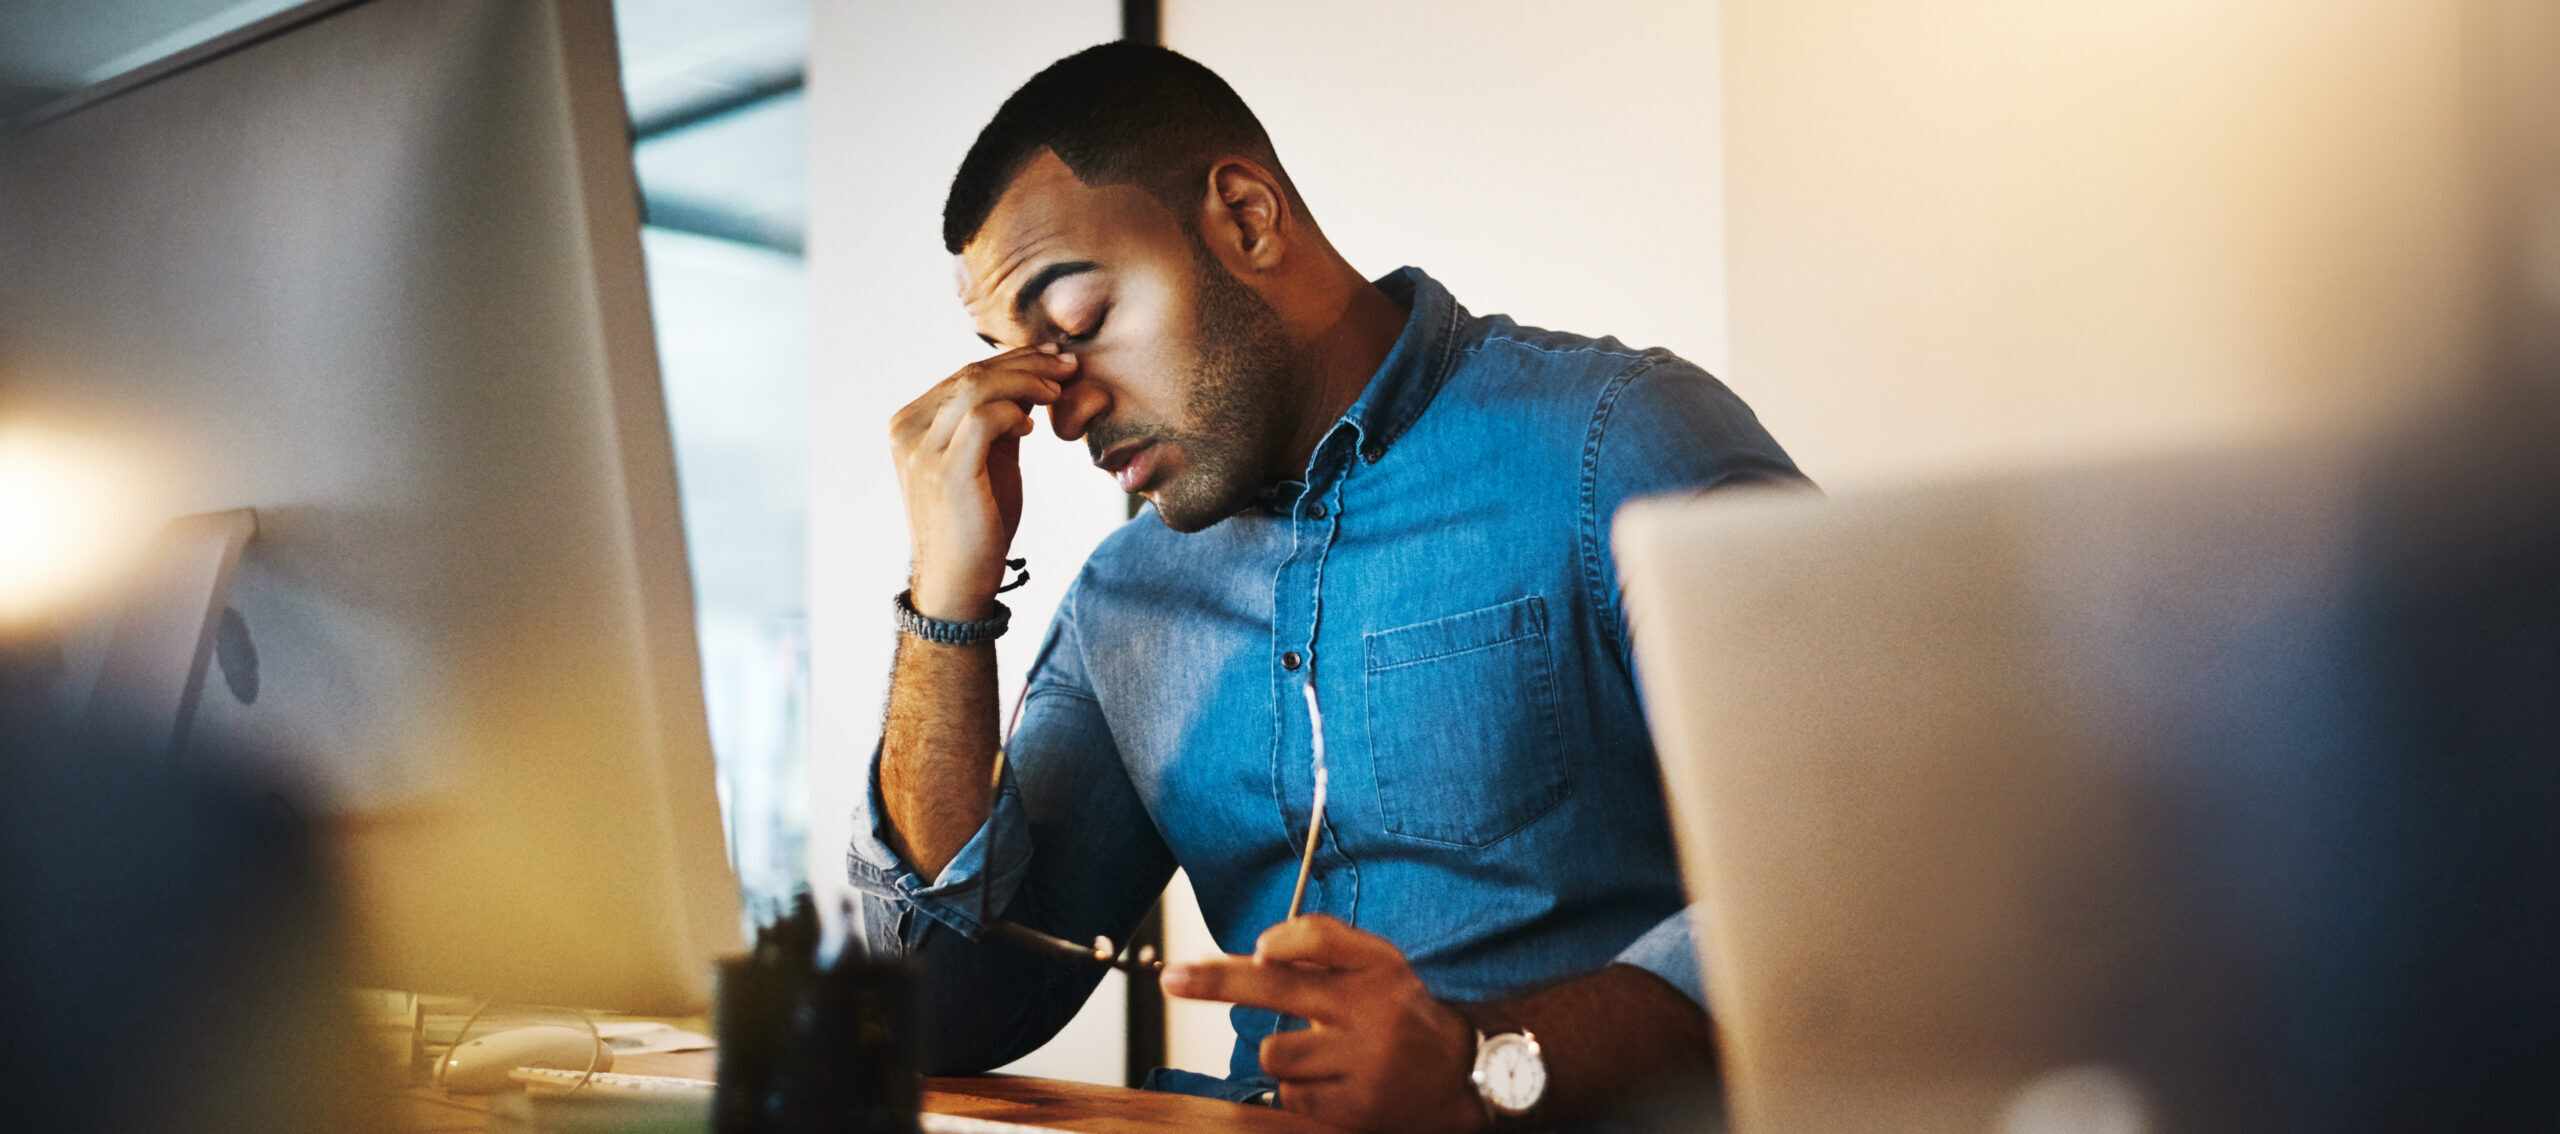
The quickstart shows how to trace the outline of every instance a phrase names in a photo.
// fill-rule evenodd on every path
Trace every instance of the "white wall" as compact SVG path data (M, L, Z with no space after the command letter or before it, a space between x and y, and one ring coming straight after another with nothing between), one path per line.
M949 180L976 133L1012 89L1055 58L1118 35L1118 5L1107 0L952 0L931 4L831 0L815 5L810 64L810 304L815 328L811 405L810 573L812 778L811 875L814 886L839 886L862 759L878 737L893 642L889 601L904 584L908 555L905 521L887 451L886 425L894 411L967 362L985 355L955 299L951 264L940 243L940 211ZM1015 551L1030 558L1034 583L1005 597L1017 627L999 646L1008 706L1065 586L1090 550L1125 514L1124 496L1073 447L1042 434L1025 443L1026 514ZM1046 1049L1014 1068L1036 1074L1118 1084L1123 1075L1125 993L1114 973L1083 1016Z
M2459 5L2438 0L2164 0L2140 4L2056 4L2041 0L1725 0L1726 151L1734 380L1802 465L1833 488L2195 445L2395 412L2459 379L2470 352L2462 225Z
M1296 0L1282 6L1231 0L1164 0L1166 43L1218 70L1256 111L1320 225L1350 262L1373 277L1409 263L1429 271L1478 314L1501 312L1530 324L1671 349L1719 374L1727 357L1718 1L1638 0Z

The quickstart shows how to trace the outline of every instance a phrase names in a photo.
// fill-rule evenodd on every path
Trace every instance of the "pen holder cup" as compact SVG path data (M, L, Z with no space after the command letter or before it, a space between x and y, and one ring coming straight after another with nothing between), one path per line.
M722 963L718 977L717 1021L719 1062L713 1129L718 1134L916 1134L920 1101L918 996L914 969L902 960L866 957L848 949L833 966L819 969L740 958Z

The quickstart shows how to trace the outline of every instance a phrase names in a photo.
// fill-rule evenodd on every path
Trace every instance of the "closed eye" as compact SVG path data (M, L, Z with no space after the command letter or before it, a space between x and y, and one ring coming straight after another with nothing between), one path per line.
M1061 335L1062 341L1072 345L1081 345L1091 340L1102 329L1110 310L1106 309L1097 315L1087 329L1079 333Z

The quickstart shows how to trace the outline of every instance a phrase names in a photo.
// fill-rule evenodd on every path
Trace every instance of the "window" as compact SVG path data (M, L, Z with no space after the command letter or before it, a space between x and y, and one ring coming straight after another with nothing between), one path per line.
M805 879L808 791L806 585L808 321L802 239L805 222L805 111L801 91L810 17L806 0L617 0L615 10L647 227L643 238L659 352L674 438L695 591L704 685L728 842L752 921L789 896Z

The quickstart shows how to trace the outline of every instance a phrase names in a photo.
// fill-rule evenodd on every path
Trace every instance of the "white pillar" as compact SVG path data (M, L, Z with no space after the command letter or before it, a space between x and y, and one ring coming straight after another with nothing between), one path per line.
M815 5L810 64L809 280L814 334L810 416L811 876L822 897L843 884L850 806L863 785L857 770L878 736L893 644L889 600L904 585L909 545L885 435L892 412L962 365L985 354L954 296L952 266L940 243L940 214L948 183L970 143L1007 94L1053 59L1118 35L1118 5L1110 0L951 0L928 4L823 0ZM1007 706L1065 586L1091 549L1125 514L1124 496L1073 447L1043 434L1025 443L1026 515L1015 548L1032 562L1033 584L1006 597L1017 627L1000 646ZM1115 973L1068 1032L1016 1069L1049 1076L1118 1083L1123 1075L1125 997Z

